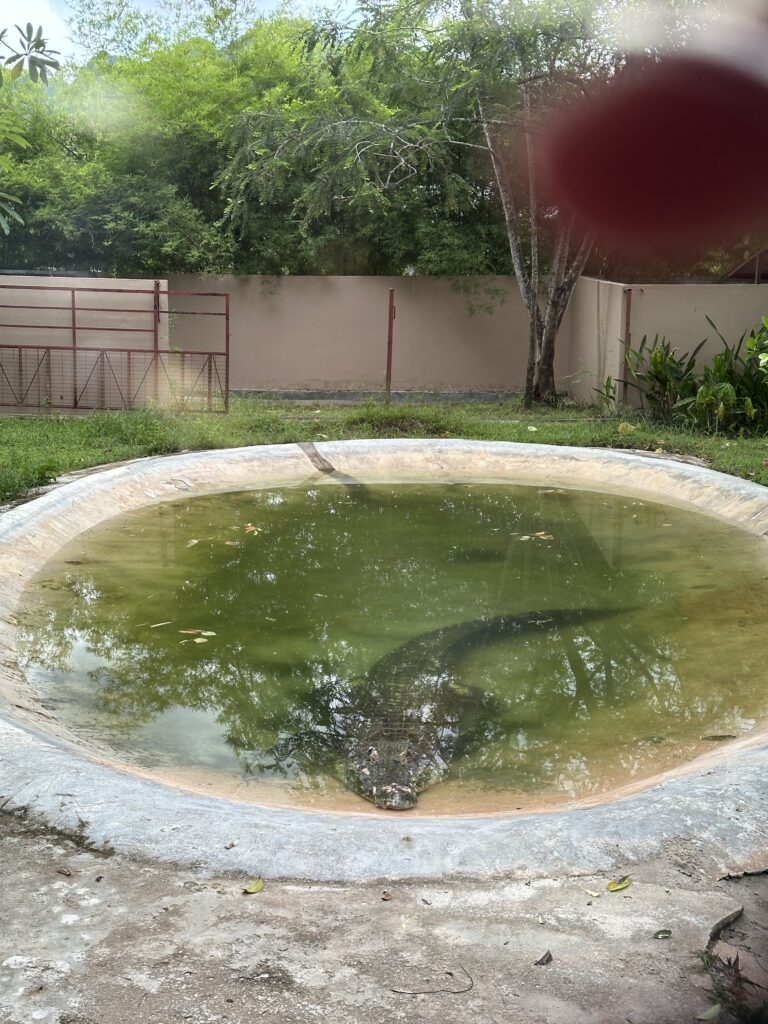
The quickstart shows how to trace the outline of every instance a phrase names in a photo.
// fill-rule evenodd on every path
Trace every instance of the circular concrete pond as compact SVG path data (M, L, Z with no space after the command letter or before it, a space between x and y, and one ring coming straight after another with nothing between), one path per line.
M432 803L432 817L357 809L354 800L331 802L322 810L286 806L257 788L244 798L189 774L160 774L90 740L19 668L18 612L32 579L78 536L126 512L205 495L294 488L315 491L319 484L536 486L544 493L590 492L627 497L627 515L638 518L631 505L660 504L687 514L702 513L702 538L717 527L735 552L743 545L759 581L768 513L765 489L697 466L619 452L504 443L397 440L268 446L148 459L93 473L1 516L0 531L0 790L6 809L25 809L59 828L78 831L90 845L220 870L239 870L275 877L351 880L467 874L576 872L618 867L659 850L664 843L686 838L707 850L718 870L746 870L760 863L768 840L768 794L764 780L768 763L768 732L762 720L751 721L736 740L722 735L706 754L694 748L687 762L619 780L614 787L557 801L520 800L520 807L461 804L449 795ZM749 616L749 595L732 594Z

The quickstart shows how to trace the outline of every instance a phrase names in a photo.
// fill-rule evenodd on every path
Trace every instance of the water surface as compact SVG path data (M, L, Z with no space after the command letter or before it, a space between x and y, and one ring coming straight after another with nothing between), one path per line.
M48 706L74 731L121 760L159 777L247 799L334 809L373 810L338 779L339 725L377 659L420 634L469 619L578 607L598 611L583 624L479 645L446 683L435 688L423 714L458 714L460 741L446 781L422 793L416 813L464 813L511 809L594 796L683 763L768 719L768 696L762 674L768 652L763 626L768 605L764 541L696 514L616 496L551 488L472 485L324 486L262 490L177 501L119 517L71 542L35 579L22 612L24 668Z

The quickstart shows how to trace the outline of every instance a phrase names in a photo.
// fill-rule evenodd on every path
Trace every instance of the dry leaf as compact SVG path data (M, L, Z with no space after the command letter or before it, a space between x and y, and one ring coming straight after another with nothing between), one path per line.
M195 635L204 632L200 629L183 629L177 631L181 634L186 634Z
M238 542L236 541L224 541L225 545L230 546L238 546Z
M387 890L383 890L381 898L384 901L389 901L393 898L391 892Z
M57 873L66 877L72 877L72 872L65 867L57 868L56 874Z
M583 891L587 894L594 898L599 898L600 895L599 892L595 891L585 888L582 887Z
M627 875L622 877L616 881L610 881L607 886L607 891L613 892L620 891L630 886L631 882L631 876Z
M653 938L656 939L667 939L671 937L672 933L671 929L661 929L654 933Z
M200 633L202 637L209 637L218 635L213 631L207 630L201 630Z
M197 644L207 643L208 642L206 638L202 637L196 637L192 639L192 643L193 642Z
M541 958L534 963L535 966L546 965L553 961L553 956L549 950L541 957Z
M235 848L238 844L239 840L235 839L226 844L224 848L228 850Z
M185 546L186 548L190 548L193 546L197 545L200 541L197 539L192 539L187 542Z
M161 622L153 624L148 628L156 628L170 624L172 624L172 620L168 620L168 621Z
M540 914L538 916L538 923L541 925L545 924L543 916Z
M720 1003L715 1003L714 1005L698 1014L695 1019L698 1021L708 1021L715 1020L720 1014L722 1010L722 1007Z
M253 881L243 888L243 893L248 894L255 894L261 892L264 887L264 881L262 878L258 878Z

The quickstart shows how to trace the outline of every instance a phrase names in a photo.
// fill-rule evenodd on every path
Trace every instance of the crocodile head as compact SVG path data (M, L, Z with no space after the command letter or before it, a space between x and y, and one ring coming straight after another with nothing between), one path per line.
M408 810L417 803L419 793L434 781L438 772L433 755L418 751L410 740L382 738L376 741L356 743L348 753L345 768L347 782L358 794L381 808L389 810Z

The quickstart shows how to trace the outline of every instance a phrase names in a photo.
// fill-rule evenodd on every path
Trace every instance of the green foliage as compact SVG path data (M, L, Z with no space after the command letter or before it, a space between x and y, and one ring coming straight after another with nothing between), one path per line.
M650 348L645 337L639 348L628 352L627 364L633 386L637 388L652 418L661 423L688 422L707 432L764 433L768 431L768 316L748 336L744 336L733 346L721 335L712 321L707 319L722 341L723 350L697 373L696 357L705 342L700 343L693 353L680 356L665 339L656 338Z
M665 450L702 457L718 470L768 484L768 440L760 436L713 437L696 430L690 422L661 427L641 418L636 420L630 433L614 418L607 418L588 408L522 410L520 402L465 403L444 401L398 404L386 408L380 403L325 405L320 408L248 398L235 398L229 416L190 413L171 416L157 410L94 413L87 416L47 415L0 418L0 499L17 498L60 473L108 462L167 452L310 440L380 437L456 437L580 446Z
M631 379L627 382L639 391L643 405L647 407L652 418L659 422L669 423L679 418L680 403L696 396L695 357L707 341L702 341L690 355L686 353L680 356L667 340L657 335L649 347L647 336L644 336L638 349L628 348L626 359L627 368Z

